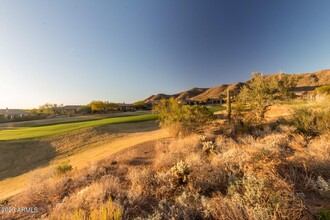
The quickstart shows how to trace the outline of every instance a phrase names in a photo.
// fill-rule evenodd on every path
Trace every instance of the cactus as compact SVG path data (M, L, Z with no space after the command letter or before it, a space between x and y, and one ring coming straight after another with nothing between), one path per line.
M176 165L171 168L171 172L173 176L172 182L177 184L178 185L182 185L187 183L188 181L188 176L191 172L191 170L188 164L182 161L181 161L176 164Z
M216 155L216 147L217 147L215 143L211 141L204 141L203 143L202 141L203 151L203 152L207 154L208 155L212 153L215 153Z
M227 89L227 107L228 119L229 123L231 119L231 102L230 91L231 90Z

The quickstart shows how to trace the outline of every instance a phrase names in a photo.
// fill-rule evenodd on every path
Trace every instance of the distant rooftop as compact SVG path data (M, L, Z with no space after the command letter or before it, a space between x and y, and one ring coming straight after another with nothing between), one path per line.
M83 106L81 105L67 105L65 106L59 107L55 107L52 109L57 110L76 110L81 107Z
M8 115L6 114L14 115L29 114L27 111L19 109L0 109L0 115Z

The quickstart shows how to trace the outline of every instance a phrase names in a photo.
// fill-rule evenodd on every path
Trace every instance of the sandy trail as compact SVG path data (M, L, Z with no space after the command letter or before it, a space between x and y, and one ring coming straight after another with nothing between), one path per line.
M144 132L134 133L129 133L122 137L115 138L110 142L99 145L85 150L68 157L70 161L74 168L80 169L90 165L90 164L106 158L120 151L145 142L152 141L160 139L169 137L168 131L164 129L159 129L157 130ZM5 199L23 191L26 187L28 182L32 180L33 176L40 172L48 169L59 161L55 159L49 166L37 169L16 177L10 178L0 181L0 200Z

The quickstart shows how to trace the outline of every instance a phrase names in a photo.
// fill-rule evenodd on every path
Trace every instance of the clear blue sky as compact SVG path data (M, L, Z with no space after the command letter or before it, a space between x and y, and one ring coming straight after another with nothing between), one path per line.
M190 0L130 0L83 1L53 0L0 0L0 108L24 108L37 107L43 103L85 104L93 100L105 100L117 102L131 102L143 99L152 94L159 93L174 93L194 87L210 87L220 84L248 80L252 71L259 71L267 74L282 71L289 73L312 72L330 67L330 1L323 0L253 0L198 1Z

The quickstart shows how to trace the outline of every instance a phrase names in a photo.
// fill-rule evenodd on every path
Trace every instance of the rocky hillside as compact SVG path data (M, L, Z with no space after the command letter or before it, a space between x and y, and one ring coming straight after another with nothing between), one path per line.
M154 102L152 101L157 101L163 99L168 99L172 97L175 98L179 96L179 94L170 95L164 94L161 93L161 94L152 95L143 101Z
M215 98L225 97L226 95L227 89L229 89L231 90L233 94L238 94L241 88L244 84L245 83L238 82L240 83L230 84L229 85L225 84L221 85L210 88L203 93L194 97L193 98L193 99L200 100L205 100L209 98Z
M207 88L195 88L191 89L187 91L181 92L179 96L175 99L180 100L184 100L193 99L194 97L204 93L206 91L210 89Z
M151 102L163 99L168 99L172 97L178 100L186 100L191 99L196 96L208 90L208 88L192 88L192 89L185 91L183 91L179 93L171 95L163 94L159 94L153 95L144 100L147 101Z
M298 82L297 87L310 86L320 86L330 84L330 69L326 69L328 70L323 70L313 73L308 73L300 74L301 77L299 81Z
M244 83L238 82L240 83L228 84L223 84L206 89L207 88L194 88L187 91L179 92L181 93L171 95L161 94L153 95L149 97L145 100L151 101L155 101L163 99L168 99L171 97L175 98L178 100L190 99L197 100L205 100L209 98L214 98L225 97L227 89L230 89L234 95L239 93L240 90L245 83L248 83L248 81ZM326 69L312 73L308 73L296 74L294 75L299 75L299 80L297 84L296 91L310 91L315 89L316 87L330 84L330 69ZM278 73L274 74L264 75L269 80L282 78L280 77L284 75L284 73Z

